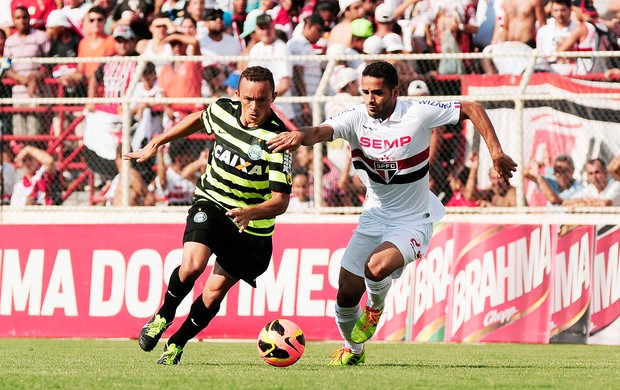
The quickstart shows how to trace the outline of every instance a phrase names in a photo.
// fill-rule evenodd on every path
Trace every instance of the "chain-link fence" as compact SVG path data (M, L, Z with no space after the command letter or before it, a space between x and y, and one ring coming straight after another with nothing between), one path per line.
M362 102L360 87L361 70L366 63L380 59L392 62L399 72L401 99L476 100L485 107L507 152L519 163L520 168L507 189L496 189L488 153L471 124L462 123L435 129L431 143L430 180L432 189L447 205L504 206L546 206L551 203L537 181L537 177L554 177L559 169L553 164L560 155L568 155L574 168L573 179L586 185L585 163L595 157L608 162L620 154L620 141L618 136L620 85L600 74L571 78L536 70L540 60L555 53L525 53L353 56L349 55L293 56L261 58L184 56L150 58L146 55L93 58L14 58L13 65L32 62L46 69L48 76L28 85L4 76L0 85L0 118L2 129L3 180L0 188L4 204L20 205L43 204L68 207L104 205L113 206L185 205L191 203L195 180L203 171L209 157L211 140L204 132L167 145L151 161L140 164L120 160L120 152L140 149L155 135L167 131L189 113L203 109L217 97L234 98L242 65L258 61L275 69L283 63L290 67L290 86L278 97L273 107L290 128L320 123L326 118ZM358 211L364 200L365 189L351 166L351 153L345 141L338 140L313 148L302 148L295 153L292 211ZM501 59L521 64L516 74L443 74L437 71L447 61L466 61L469 69L483 68L483 61L491 59L502 65ZM479 198L471 203L450 203L473 178ZM485 190L514 192L514 203L505 204L481 197ZM619 52L598 52L587 55L609 61L620 56ZM564 58L582 58L584 53L561 53ZM76 70L86 68L88 72L74 78Z

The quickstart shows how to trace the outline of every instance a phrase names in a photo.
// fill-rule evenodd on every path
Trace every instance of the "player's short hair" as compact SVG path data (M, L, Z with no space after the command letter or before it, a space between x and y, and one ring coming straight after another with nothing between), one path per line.
M384 83L388 88L392 90L398 86L398 75L395 67L391 64L385 61L378 61L370 64L364 69L362 73L362 77L369 76L369 77L380 78L384 79Z
M241 74L239 84L241 84L241 80L245 79L249 81L256 82L268 81L272 87L272 91L275 92L275 84L272 72L268 69L264 67L258 66L247 67Z

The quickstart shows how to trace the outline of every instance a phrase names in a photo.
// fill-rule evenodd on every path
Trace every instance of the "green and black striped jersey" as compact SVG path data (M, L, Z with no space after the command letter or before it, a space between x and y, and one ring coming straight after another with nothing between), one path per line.
M291 174L292 156L290 152L282 152L274 153L267 148L267 141L288 129L272 110L270 121L259 127L249 128L242 125L240 120L241 110L240 102L225 98L220 98L208 106L202 113L201 118L207 133L215 135L215 141L212 148L206 170L197 183L194 202L209 201L225 210L236 208L243 208L261 203L272 198L271 191L290 193L292 181ZM270 236L274 232L275 218L268 219L251 221L245 231L251 234L261 236Z

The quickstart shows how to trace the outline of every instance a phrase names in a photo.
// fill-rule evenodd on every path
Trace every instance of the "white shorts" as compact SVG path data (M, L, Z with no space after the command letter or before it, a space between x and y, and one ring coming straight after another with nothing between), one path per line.
M365 265L374 249L384 242L389 242L395 245L404 257L404 266L393 272L391 276L397 278L401 277L404 268L410 263L423 257L428 249L433 231L433 223L417 224L388 224L367 216L362 215L355 231L347 246L341 262L341 267L358 276L363 277Z

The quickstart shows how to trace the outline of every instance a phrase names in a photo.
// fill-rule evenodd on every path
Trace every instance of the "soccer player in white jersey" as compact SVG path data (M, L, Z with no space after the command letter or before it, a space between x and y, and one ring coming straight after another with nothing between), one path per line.
M398 75L394 67L386 62L380 61L367 65L362 74L362 93L364 102L328 119L320 125L280 134L267 143L273 151L295 150L300 146L342 138L350 142L353 165L368 190L358 226L348 244L341 263L336 304L336 322L344 341L343 347L333 353L332 365L356 365L365 361L364 344L374 333L383 310L385 298L394 278L400 277L405 266L424 255L432 236L432 224L446 214L442 204L429 189L429 148L432 129L447 124L455 124L464 119L471 120L484 139L492 157L495 170L507 181L518 165L503 151L493 126L481 104L464 101L440 102L428 99L399 101ZM363 311L359 305L364 291L368 291L368 302Z

